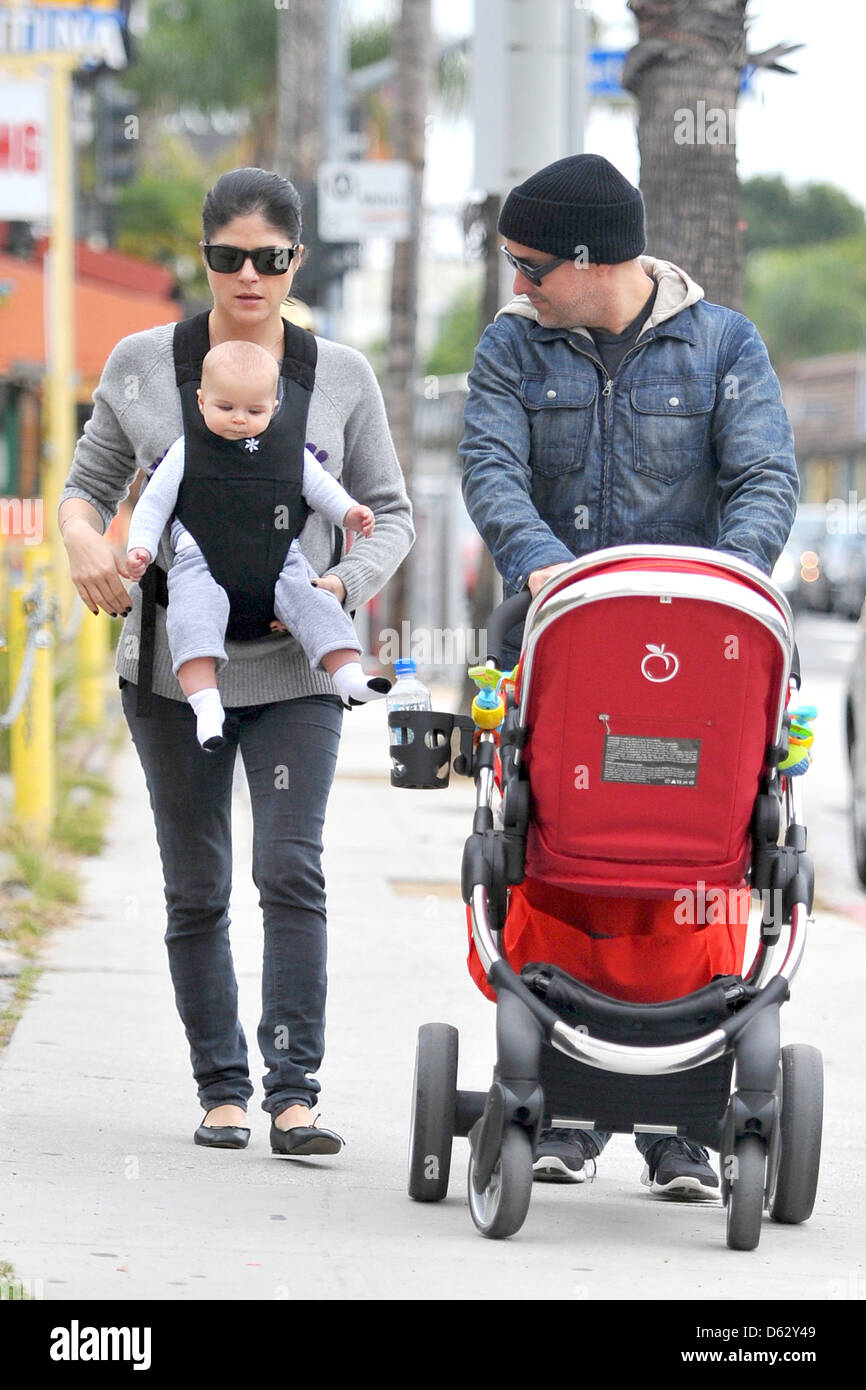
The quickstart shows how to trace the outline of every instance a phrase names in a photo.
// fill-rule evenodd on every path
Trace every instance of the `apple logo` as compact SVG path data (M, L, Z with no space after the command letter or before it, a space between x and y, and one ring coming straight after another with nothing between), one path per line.
M679 668L679 661L677 656L671 652L665 651L664 644L658 645L647 643L647 653L641 663L641 671L646 679L654 683L662 683L671 679L676 675Z

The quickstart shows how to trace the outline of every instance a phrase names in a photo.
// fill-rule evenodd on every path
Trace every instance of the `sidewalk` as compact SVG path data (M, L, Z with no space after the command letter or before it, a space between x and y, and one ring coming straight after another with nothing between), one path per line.
M321 1115L348 1139L339 1159L288 1163L270 1156L267 1117L259 1108L261 1063L255 1044L261 970L260 917L250 873L251 831L241 760L235 786L232 938L256 1094L250 1106L252 1139L245 1153L200 1150L191 1141L201 1117L165 962L162 883L150 809L138 761L129 747L114 766L118 794L105 853L85 866L86 884L80 923L55 935L43 958L44 973L0 1065L0 1258L47 1299L358 1297L394 1296L398 1288L387 1248L406 1239L405 1161L417 1024L441 1016L466 1029L479 1050L478 1086L489 1084L493 1013L467 980L458 884L462 843L470 827L473 787L466 779L442 792L401 793L390 788L384 706L375 705L348 714L325 836L330 928L328 1032ZM385 1197L384 1209L369 1207L369 1192Z
M525 1228L510 1243L483 1241L472 1228L465 1197L467 1142L456 1139L449 1197L442 1205L413 1204L406 1196L406 1158L415 1038L419 1023L440 1018L460 1028L460 1087L486 1090L492 1069L494 1012L468 980L459 875L462 844L471 827L472 784L456 777L445 792L400 792L389 787L385 710L378 704L348 714L327 829L326 869L329 888L330 990L321 1118L347 1138L346 1149L333 1160L282 1161L271 1157L260 1089L250 1108L252 1139L246 1152L202 1150L191 1143L200 1116L164 958L162 886L149 805L136 758L130 749L117 761L113 824L104 855L88 865L85 901L78 925L58 932L44 956L44 972L0 1066L0 1257L45 1300L520 1299L708 1299L749 1298L808 1299L863 1296L859 1196L863 1186L866 1122L859 1107L864 929L844 917L823 918L783 1016L784 1041L817 1042L827 1060L827 1145L816 1214L802 1229L766 1224L755 1254L726 1251L723 1213L716 1205L684 1206L651 1200L638 1182L642 1164L628 1138L616 1136L599 1165L599 1180L580 1188L536 1186ZM236 787L233 939L254 1081L261 1076L255 1042L260 974L260 924L250 873L250 827L241 772Z

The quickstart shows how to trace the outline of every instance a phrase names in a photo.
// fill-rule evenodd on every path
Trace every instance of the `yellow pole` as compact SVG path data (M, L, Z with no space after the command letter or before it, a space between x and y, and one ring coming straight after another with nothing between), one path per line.
M71 135L72 71L78 64L74 55L63 55L67 61L55 61L50 65L52 198L48 279L45 289L48 299L46 356L49 433L47 464L42 486L46 532L54 541L55 592L59 595L64 618L71 612L72 604L80 601L72 586L65 551L56 528L56 511L76 443L75 354L76 333L75 310L73 153Z
M32 676L21 711L11 728L10 759L14 791L13 815L30 833L43 839L50 835L55 817L55 733L53 711L52 637L47 627L42 625L40 632L41 645L36 648ZM10 662L10 699L14 696L24 659L30 627L30 615L25 609L25 602L32 594L37 581L42 580L43 602L47 605L50 595L50 577L53 569L50 546L44 545L26 548L24 559L24 584L13 588L10 595L9 632Z
M98 728L103 724L105 713L105 687L108 645L108 625L111 620L101 609L97 616L85 610L78 633L76 655L77 711L79 721L85 728Z
M64 623L69 620L74 604L80 602L70 579L66 554L56 526L56 510L76 442L74 228L73 156L71 134L72 74L80 65L80 57L72 52L50 52L34 54L0 54L0 72L48 83L50 100L50 161L52 196L49 231L49 253L43 287L46 304L45 320L48 325L45 346L46 366L43 395L46 418L43 434L41 497L43 509L43 539L50 540L53 548L53 586L60 603Z

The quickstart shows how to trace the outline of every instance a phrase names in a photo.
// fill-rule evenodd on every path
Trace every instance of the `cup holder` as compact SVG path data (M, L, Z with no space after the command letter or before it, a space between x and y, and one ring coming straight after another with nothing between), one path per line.
M391 769L390 783L394 787L410 789L442 789L449 785L452 757L451 739L454 729L459 728L461 736L461 750L454 762L455 771L471 776L471 754L474 723L469 717L450 713L425 710L400 710L389 713Z

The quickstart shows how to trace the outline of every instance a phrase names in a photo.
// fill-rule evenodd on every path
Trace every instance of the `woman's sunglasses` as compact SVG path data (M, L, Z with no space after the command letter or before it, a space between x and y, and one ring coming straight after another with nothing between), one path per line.
M515 257L506 246L501 246L500 250L514 270L520 273L536 287L540 286L544 277L559 266L572 258L569 257L558 257L539 266L528 263Z
M288 270L297 250L296 246L280 247L275 246L255 248L251 250L223 244L200 243L209 268L218 273L236 273L241 269L247 259L250 259L257 273L264 276L277 276L283 274Z

